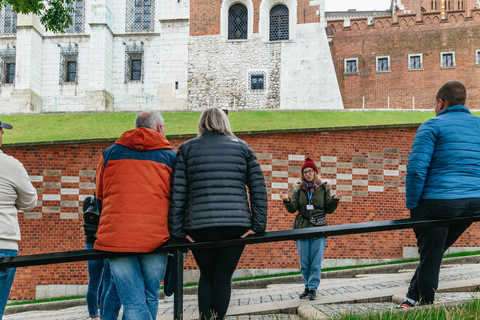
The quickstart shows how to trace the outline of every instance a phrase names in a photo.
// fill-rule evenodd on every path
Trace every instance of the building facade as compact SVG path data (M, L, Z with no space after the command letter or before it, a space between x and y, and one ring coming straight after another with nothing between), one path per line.
M209 1L165 0L115 0L111 1L75 0L72 26L65 33L57 34L46 31L35 15L16 15L8 5L0 13L0 113L78 111L109 111L147 109L172 110L195 110L213 106L235 109L317 109L321 108L336 109L343 107L325 31L324 0L315 1L245 0L237 1L229 0L213 3Z
M460 1L442 0L393 0L392 5L392 16L377 16L372 19L364 18L350 19L348 27L345 23L345 19L329 20L328 26L330 45L338 81L345 109L419 109L434 108L436 90L446 81L456 79L462 81L467 87L467 106L472 109L478 109L480 105L479 85L480 75L480 6L477 0Z
M0 113L74 111L106 111L130 109L152 109L169 110L186 108L187 88L188 25L189 7L183 2L160 0L87 1L77 0L72 5L75 10L72 16L73 23L64 33L56 34L44 30L36 15L15 15L9 5L0 12Z

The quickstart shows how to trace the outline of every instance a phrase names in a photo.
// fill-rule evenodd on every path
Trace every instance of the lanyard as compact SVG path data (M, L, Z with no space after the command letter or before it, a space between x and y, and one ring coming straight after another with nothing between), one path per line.
M309 203L311 203L311 201L313 194L313 190L311 193L310 190L308 182L306 182L307 191L307 195ZM314 186L313 182L312 184L312 188Z

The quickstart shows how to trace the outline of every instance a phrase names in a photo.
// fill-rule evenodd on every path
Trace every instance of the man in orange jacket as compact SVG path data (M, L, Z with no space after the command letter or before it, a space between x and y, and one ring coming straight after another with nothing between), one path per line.
M164 120L158 112L150 111L140 113L135 120L136 129L127 131L111 146L102 153L96 172L96 192L101 216L94 249L113 252L136 252L141 254L134 256L109 259L112 272L120 299L124 308L124 312L129 320L155 320L158 308L160 283L164 276L167 259L167 254L144 254L151 252L169 239L168 224L168 212L170 201L170 186L173 164L176 154L165 137L165 127Z

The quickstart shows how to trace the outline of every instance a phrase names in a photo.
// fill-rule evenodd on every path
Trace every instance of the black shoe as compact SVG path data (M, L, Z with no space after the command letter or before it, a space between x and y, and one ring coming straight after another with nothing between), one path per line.
M308 295L309 300L315 300L316 298L316 290L309 290Z
M299 295L300 300L301 299L303 299L307 298L308 294L309 294L309 292L308 288L305 288L305 291Z
M397 306L397 309L406 309L414 307L416 303L413 300L406 298Z

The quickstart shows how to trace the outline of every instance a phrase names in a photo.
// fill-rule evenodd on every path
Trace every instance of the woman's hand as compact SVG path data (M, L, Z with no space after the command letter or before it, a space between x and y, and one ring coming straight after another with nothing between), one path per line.
M280 192L280 199L286 202L289 202L290 200L290 196L289 198L288 194L284 194L283 192L284 191Z
M188 235L186 235L186 238L189 242L194 243L195 241Z
M342 197L342 191L337 191L337 192L333 198L334 199L336 200L340 200Z
M245 238L250 235L257 234L252 230L251 229L249 230L241 236L241 238Z

